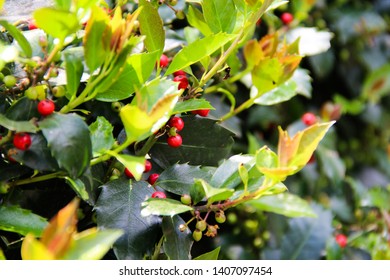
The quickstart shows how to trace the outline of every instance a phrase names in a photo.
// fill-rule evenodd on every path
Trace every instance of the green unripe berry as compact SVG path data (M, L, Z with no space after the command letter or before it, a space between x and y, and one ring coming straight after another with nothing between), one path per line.
M113 175L111 177L110 175L109 181L113 181L114 180L119 179L119 176Z
M207 225L207 224L204 220L200 220L198 221L197 221L196 225L196 229L198 229L200 231L204 231L206 229Z
M29 88L25 91L25 95L28 99L35 100L38 98L38 93L35 87L31 87Z
M40 100L45 100L46 98L46 86L44 85L38 85L40 86L36 86L35 88L37 92L37 98Z
M4 75L1 71L0 73L0 81L3 81L4 77Z
M57 86L53 88L52 92L53 96L57 98L61 98L61 97L65 96L65 90L64 86Z
M119 102L113 102L112 104L111 102L111 107L114 112L119 112L121 110L122 106L123 105Z
M182 10L178 10L177 9L176 14L177 19L181 20L185 19L185 14Z
M16 85L17 81L16 77L12 75L8 75L4 77L3 80L4 83L7 88L10 88Z
M215 216L215 220L219 223L224 223L226 221L226 217L223 211L220 211L216 213Z
M194 240L196 241L200 241L202 237L202 232L200 230L196 229L195 229L192 235Z
M186 205L190 205L192 203L191 196L187 194L185 194L181 196L181 202Z

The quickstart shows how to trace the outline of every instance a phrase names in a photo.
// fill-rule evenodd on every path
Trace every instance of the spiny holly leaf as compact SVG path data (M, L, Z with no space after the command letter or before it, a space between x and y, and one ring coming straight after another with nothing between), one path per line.
M155 191L145 182L137 182L123 178L111 181L101 187L101 193L96 204L97 222L99 229L122 229L124 233L116 242L113 247L116 255L119 259L143 259L145 255L153 251L155 244L158 240L161 233L160 227L161 223L161 218L155 215L151 215L146 217L141 216L141 204Z
M4 206L0 206L0 229L5 231L9 231L18 233L22 235L26 235L27 233L31 233L38 237L41 236L44 229L48 223L44 218L37 215L33 213L29 210L23 209L16 206Z
M90 160L92 156L92 145L88 126L85 123L77 114L69 114L65 115L54 113L38 123L48 143L50 149L53 156L57 161L59 166L67 171L72 179L80 177L89 166Z
M153 198L149 198L149 199L142 203L142 208L141 215L145 217L151 215L172 216L193 210L193 208L189 206L185 205L178 201L173 199L165 198L167 199Z
M224 159L229 153L234 141L232 137L234 135L230 131L217 124L215 120L200 117L188 116L183 116L182 118L185 124L184 129L180 133L184 142L179 148L173 148L167 145L165 137L161 137L152 148L150 153L155 161L163 168L167 168L173 164L178 163L188 163L192 165L196 165L217 166L220 160Z
M174 164L167 169L163 171L160 175L158 179L158 186L170 192L178 195L189 194L191 186L194 184L194 179L196 178L203 179L207 181L212 175L198 166L193 166L186 164Z
M163 217L162 228L165 239L164 242L164 250L166 254L170 260L188 260L191 258L190 254L191 248L194 242L192 237L191 232L188 227L182 232L179 228L179 226L185 224L185 221L178 215L171 217Z

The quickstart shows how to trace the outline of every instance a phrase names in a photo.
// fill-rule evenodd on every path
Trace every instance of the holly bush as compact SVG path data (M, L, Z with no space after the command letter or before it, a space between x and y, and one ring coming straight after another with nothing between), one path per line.
M376 252L376 258L388 258L384 221L371 231L372 220L355 230L351 213L343 213L348 201L338 194L343 190L353 188L355 206L348 212L367 206L385 221L388 211L385 201L389 191L379 187L368 191L373 203L364 205L362 201L368 195L352 177L345 175L346 164L339 158L336 122L349 101L340 95L317 111L304 114L309 97L315 99L310 73L319 61L330 52L330 41L335 34L326 29L326 23L313 27L322 10L314 1L248 0L109 1L87 0L55 0L53 6L36 9L31 18L12 23L0 19L2 28L0 49L1 91L0 121L1 133L0 214L1 257L9 259L190 259L244 258L291 259L347 258L354 241L360 251ZM370 83L377 89L377 73L367 80L367 96L371 96ZM364 249L359 237L372 241ZM341 228L340 223L346 221L352 226ZM346 237L356 233L356 239Z

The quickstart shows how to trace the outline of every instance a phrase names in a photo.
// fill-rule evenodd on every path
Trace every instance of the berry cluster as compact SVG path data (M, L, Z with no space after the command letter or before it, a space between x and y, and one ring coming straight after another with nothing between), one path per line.
M178 117L173 117L168 121L168 125L170 128L168 132L167 144L171 147L172 147L176 148L181 146L182 144L182 138L180 134L177 133L182 130L184 127L184 122L182 118Z

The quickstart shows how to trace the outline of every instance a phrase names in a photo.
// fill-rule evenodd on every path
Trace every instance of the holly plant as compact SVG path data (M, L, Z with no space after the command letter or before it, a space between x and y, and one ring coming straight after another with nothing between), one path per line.
M277 0L118 1L109 4L98 0L55 0L54 6L36 9L30 19L12 23L1 19L0 64L1 75L0 92L0 166L0 227L5 253L20 248L22 259L100 259L107 253L119 259L189 259L197 257L191 253L201 239L211 239L219 235L230 209L250 203L260 203L269 196L280 197L280 205L269 205L265 211L283 213L288 216L316 216L307 201L289 193L284 181L305 167L319 144L334 122L309 115L299 129L289 131L279 126L277 130L279 140L244 153L234 151L235 140L242 138L238 116L251 108L275 105L299 95L310 96L310 75L298 66L304 57L322 52L329 48L330 32L299 26L301 18L288 13L278 18L278 9L289 2ZM315 44L305 44L310 36L324 37ZM287 211L297 203L302 210L298 214ZM197 258L216 258L215 254L205 254ZM92 250L97 244L104 245L97 251Z

